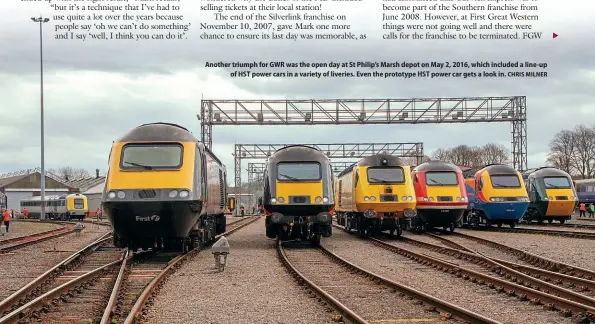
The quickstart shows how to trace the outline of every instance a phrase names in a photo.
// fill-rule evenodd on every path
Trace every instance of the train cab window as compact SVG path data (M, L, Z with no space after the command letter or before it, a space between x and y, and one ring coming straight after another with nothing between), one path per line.
M74 199L74 208L77 209L83 209L84 207L84 203L83 199L77 198L78 199Z
M399 167L372 167L367 170L368 183L372 184L403 183L405 182L405 178L403 169Z
M571 183L567 177L544 177L544 182L546 189L570 189L571 187Z
M281 162L277 164L277 180L282 181L316 181L321 180L321 165L316 162Z
M123 169L143 169L147 170L158 169L178 169L182 166L183 158L183 149L182 145L175 143L151 143L149 144L128 144L124 146L121 156L120 167Z
M458 186L458 178L456 172L427 172L425 175L426 185L431 186Z
M593 186L592 185L588 185L587 188L587 190L585 191L589 192L593 192Z
M493 188L520 188L521 184L517 175L491 175L490 178L492 185Z

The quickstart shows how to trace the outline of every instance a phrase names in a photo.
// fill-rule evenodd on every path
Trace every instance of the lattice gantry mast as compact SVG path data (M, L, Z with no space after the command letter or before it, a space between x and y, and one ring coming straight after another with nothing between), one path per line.
M321 144L304 144L318 149L326 154L330 158L348 158L359 159L368 156L384 152L391 155L402 157L414 157L419 161L423 158L424 154L423 147L423 143L381 143ZM241 177L241 163L242 159L265 159L278 150L291 144L235 144L234 153L234 173L235 177L234 196L238 202L240 198L242 184Z
M340 99L318 100L201 100L201 139L208 147L212 148L213 125L338 125L361 124L420 124L508 122L512 124L512 148L511 152L513 165L516 169L523 170L527 169L526 96L511 96L505 97L424 98L404 99Z

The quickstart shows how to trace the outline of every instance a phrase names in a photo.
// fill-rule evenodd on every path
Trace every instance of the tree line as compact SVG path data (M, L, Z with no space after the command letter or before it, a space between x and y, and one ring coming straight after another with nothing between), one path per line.
M451 148L441 148L434 151L431 157L434 160L449 162L458 165L470 166L475 169L478 169L486 165L493 164L505 164L509 162L509 150L504 145L497 143L488 143L482 146L475 146L461 145Z
M595 177L595 126L578 125L573 130L563 130L555 134L549 144L549 153L547 159L548 165L555 167L564 171L576 178L586 179Z

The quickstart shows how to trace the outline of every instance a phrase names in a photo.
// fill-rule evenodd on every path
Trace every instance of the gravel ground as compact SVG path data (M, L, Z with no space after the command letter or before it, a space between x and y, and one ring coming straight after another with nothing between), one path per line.
M304 293L287 272L278 259L273 241L267 239L265 235L264 218L227 237L232 250L224 273L215 273L213 256L209 250L201 253L171 276L158 295L149 311L148 323L202 323L206 324L249 323L269 324L276 323L332 323L332 314Z
M519 249L554 260L588 269L595 269L595 251L592 240L579 239L546 235L496 232L467 230L459 229L460 233L494 241L515 248ZM481 252L485 252L488 256L505 259L500 256L507 255L505 260L517 262L515 257L493 248L462 238L452 237L447 238Z
M287 256L295 267L307 278L322 288L328 293L363 318L370 322L430 322L439 320L439 313L425 311L423 305L415 305L404 297L400 297L385 286L378 285L362 276L352 273L335 262L316 249L300 247L302 248L286 248Z
M484 286L477 285L426 266L421 265L409 259L390 252L358 239L342 231L333 231L333 240L322 241L325 247L344 258L368 270L397 282L419 290L503 323L556 323L560 324L571 323L570 319L561 318L557 313L544 311L541 306L534 306L526 302L521 302L517 299L500 294ZM396 245L404 243L395 242Z
M74 234L70 234L31 245L0 256L0 260L2 271L2 276L0 276L0 300L7 297L19 289L33 279L45 272L56 264L84 247L110 230L110 228L106 226L87 224L86 228L82 231L78 237Z
M403 237L404 237L424 242L444 247L450 247L442 242L434 239L428 236L410 232L404 231L403 233Z
M27 222L11 221L9 227L9 232L5 235L0 237L0 242L4 240L9 239L26 236L38 233L53 230L63 226L62 225L56 224L43 223Z
M535 226L525 225L521 225L517 227L522 229L524 229L522 228L541 230L554 231L569 231L576 232L591 233L591 234L595 233L595 228L577 228L573 227L555 226Z

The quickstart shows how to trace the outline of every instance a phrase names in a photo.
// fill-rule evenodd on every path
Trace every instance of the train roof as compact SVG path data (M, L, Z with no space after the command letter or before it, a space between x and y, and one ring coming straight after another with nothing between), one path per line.
M151 141L168 141L191 142L198 142L197 138L185 128L176 124L168 123L158 122L156 123L143 124L129 131L117 140L117 142Z
M453 171L461 171L461 168L460 168L456 165L449 162L441 161L429 161L424 163L423 163L414 168L414 171L418 172L427 171L446 171L444 172Z
M329 164L330 162L329 158L321 151L318 149L310 146L302 145L289 145L278 150L271 155L268 159L268 163L275 163L287 161L293 161L306 162L313 161L325 164Z
M538 177L570 177L570 175L564 171L553 167L540 167L540 168L528 170L526 171L522 174L525 179L529 177L529 176Z
M575 180L576 183L586 183L595 182L595 179L578 179L580 180Z
M363 158L357 162L348 167L338 174L337 177L339 177L352 171L355 166L369 167L386 166L390 167L399 166L407 166L407 164L399 157L383 153L378 154L369 156Z
M492 164L486 166L477 172L487 171L486 172L491 175L504 174L517 174L517 170L507 165L501 164Z

